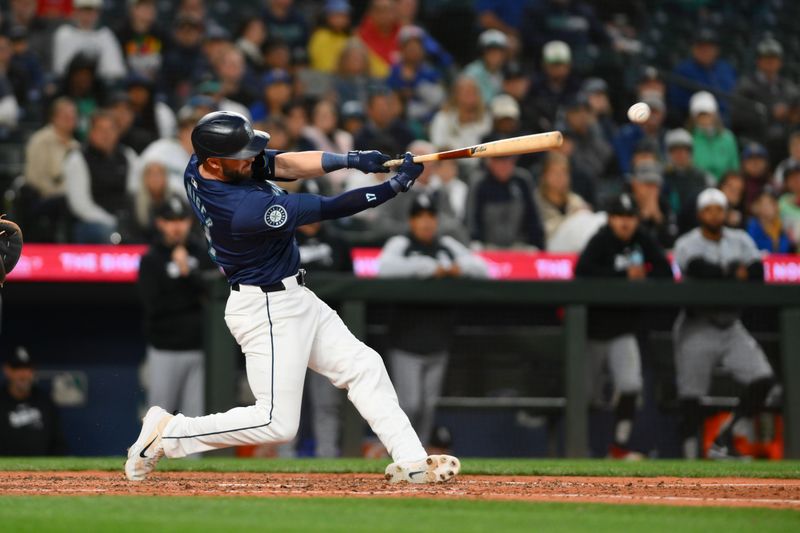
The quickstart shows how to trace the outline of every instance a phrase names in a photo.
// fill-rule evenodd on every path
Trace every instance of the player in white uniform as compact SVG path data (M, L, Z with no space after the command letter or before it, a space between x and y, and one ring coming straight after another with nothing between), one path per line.
M146 414L139 437L129 450L125 469L128 480L144 480L162 456L177 458L199 452L239 445L288 442L295 436L299 422L303 386L307 367L327 377L336 387L348 389L348 396L395 460L385 471L389 482L407 481L418 483L448 481L459 472L460 464L457 458L444 455L428 456L400 405L380 355L352 336L337 314L304 285L304 272L299 270L300 258L294 235L297 227L317 221L348 216L384 202L409 189L423 168L407 155L397 174L379 185L350 191L330 198L309 194L287 194L266 179L312 178L344 167L369 172L384 172L383 162L390 158L376 151L341 154L322 152L281 153L265 149L269 136L264 132L254 131L245 117L231 112L214 112L201 119L191 135L195 151L185 172L185 183L190 202L206 232L210 255L224 272L232 288L225 311L226 323L245 354L248 380L257 403L202 417L173 416L155 405Z

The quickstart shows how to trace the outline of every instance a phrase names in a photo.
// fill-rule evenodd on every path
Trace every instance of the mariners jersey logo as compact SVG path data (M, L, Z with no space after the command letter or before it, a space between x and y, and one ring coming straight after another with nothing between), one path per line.
M265 222L269 227L276 228L282 227L286 222L288 217L285 208L280 205L274 205L267 210L264 217Z

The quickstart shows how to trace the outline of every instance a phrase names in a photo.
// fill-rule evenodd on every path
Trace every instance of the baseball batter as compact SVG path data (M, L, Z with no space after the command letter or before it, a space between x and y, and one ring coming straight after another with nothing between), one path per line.
M681 312L674 325L674 336L677 388L683 411L682 434L685 458L696 458L699 454L697 434L701 421L699 398L709 393L713 369L719 365L745 387L733 417L721 429L709 451L709 457L722 458L735 455L732 445L732 429L739 420L750 417L762 409L774 382L772 369L763 351L741 322L738 310L727 308L687 308ZM697 205L699 226L677 240L675 248L675 259L686 279L714 279L744 282L763 282L764 272L760 254L749 235L741 230L724 227L728 199L719 189L707 189L698 196Z
M248 380L257 403L202 417L172 416L159 406L151 407L144 418L141 433L129 450L125 469L128 480L142 480L154 469L161 456L175 458L214 449L251 444L288 442L295 436L299 423L303 385L307 367L327 377L337 387L346 388L350 399L395 460L385 471L389 482L407 481L417 483L448 481L461 469L457 458L443 455L428 456L399 403L380 355L353 337L336 313L304 286L304 272L299 270L300 258L294 235L297 227L322 220L344 217L381 204L410 189L423 167L407 154L396 175L379 185L357 189L329 198L311 194L287 194L266 179L290 180L316 177L345 167L365 172L386 172L382 164L390 158L374 150L341 154L322 152L283 153L265 149L270 135L253 129L246 117L232 112L213 112L202 118L191 134L194 152L184 174L185 187L191 204L206 233L211 257L227 276L231 289L225 313L226 323L245 354Z

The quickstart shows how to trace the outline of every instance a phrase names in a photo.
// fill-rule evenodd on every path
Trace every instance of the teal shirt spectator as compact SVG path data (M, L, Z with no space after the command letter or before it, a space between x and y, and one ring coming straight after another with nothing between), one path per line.
M696 167L713 175L718 182L725 172L739 169L739 155L735 136L727 129L720 129L711 135L701 129L696 127L693 132L693 160Z

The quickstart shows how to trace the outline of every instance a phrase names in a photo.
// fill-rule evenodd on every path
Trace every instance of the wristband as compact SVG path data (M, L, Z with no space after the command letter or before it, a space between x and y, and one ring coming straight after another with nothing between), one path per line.
M348 160L347 154L339 154L328 152L322 152L321 165L324 172L329 173L340 169L347 168Z

